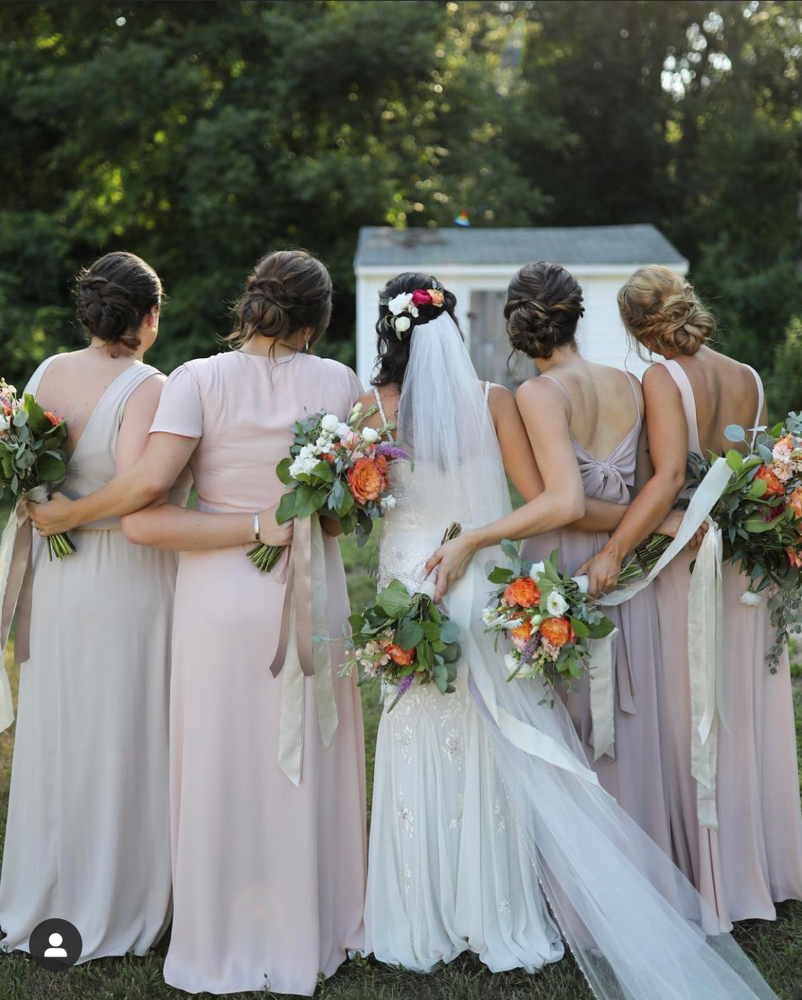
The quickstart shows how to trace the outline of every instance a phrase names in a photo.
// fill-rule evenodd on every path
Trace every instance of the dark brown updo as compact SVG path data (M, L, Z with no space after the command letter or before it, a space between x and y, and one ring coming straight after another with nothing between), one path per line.
M571 273L559 264L538 262L525 265L516 273L509 285L504 311L510 343L514 351L521 351L533 359L550 357L556 347L574 346L578 322L584 313L582 288Z
M716 320L703 305L689 282L666 267L659 265L648 265L635 272L618 293L617 299L622 320L629 334L641 345L649 351L667 355L678 354L692 356L716 334Z
M455 313L457 301L453 293L448 290L433 276L419 272L404 272L391 279L379 292L379 313L375 328L377 336L377 369L370 383L376 387L393 384L402 385L409 361L413 332L415 328L433 320L444 313L450 315L459 329L459 324ZM443 305L423 304L417 307L418 317L406 314L410 324L408 329L398 334L393 325L393 317L389 308L389 301L399 295L433 289L440 292L443 297Z
M117 251L105 255L78 274L76 292L78 320L90 337L94 336L112 345L112 354L116 356L121 349L135 352L141 344L139 331L146 316L154 307L160 307L163 299L163 289L161 281L154 269L138 256L124 251Z
M332 281L326 266L311 254L303 250L285 250L269 253L260 260L247 280L245 290L233 309L237 324L235 329L226 339L234 348L240 348L257 335L275 339L274 343L287 342L304 329L311 330L307 342L310 349L321 339L329 324L332 308Z

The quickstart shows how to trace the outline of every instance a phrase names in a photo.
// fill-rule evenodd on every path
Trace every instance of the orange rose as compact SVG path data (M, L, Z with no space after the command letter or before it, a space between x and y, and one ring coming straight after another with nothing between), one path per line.
M540 626L541 635L555 646L560 647L570 642L574 642L576 637L572 627L568 619L564 617L548 618L543 621Z
M414 648L406 650L395 644L391 644L385 647L385 651L396 664L403 666L408 666L412 664L414 660L416 652Z
M444 302L444 293L438 289L430 288L428 291L432 304L438 308L443 306Z
M765 465L762 465L758 470L754 478L765 481L767 485L766 494L771 495L782 495L784 492L784 486L774 472Z
M523 607L532 607L539 603L541 597L541 593L534 580L530 577L514 579L507 587L504 592L504 598L508 605L515 605Z
M523 624L511 630L511 635L513 638L521 640L525 642L531 637L532 631L532 625L530 621L525 621Z
M788 501L788 505L793 511L797 518L802 518L802 487L797 487L791 494Z
M44 414L50 422L53 427L58 426L62 422L62 418L59 417L48 411L44 411Z
M802 568L802 551L798 551L793 548L788 548L787 552L790 564L794 568Z
M380 455L378 459L358 458L347 474L347 480L356 503L363 505L378 498L387 487L386 460Z

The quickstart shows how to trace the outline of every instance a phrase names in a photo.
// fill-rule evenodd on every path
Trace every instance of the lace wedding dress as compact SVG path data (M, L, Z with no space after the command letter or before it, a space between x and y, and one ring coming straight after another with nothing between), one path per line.
M461 628L457 691L449 696L415 684L390 712L386 703L377 744L366 910L366 950L385 962L425 972L471 949L493 970L521 967L532 970L559 959L566 941L594 994L600 1000L778 1000L729 935L707 937L702 928L715 926L715 915L669 858L600 786L585 757L566 709L558 699L552 708L539 681L507 682L502 653L485 633L480 615L488 595L487 564L505 562L500 549L477 557L463 579L448 592L443 609ZM457 326L448 315L415 327L399 406L399 440L415 461L391 467L397 505L384 520L379 587L396 577L414 591L422 586L425 563L452 521L466 528L491 522L509 512L510 501L498 442L483 391Z

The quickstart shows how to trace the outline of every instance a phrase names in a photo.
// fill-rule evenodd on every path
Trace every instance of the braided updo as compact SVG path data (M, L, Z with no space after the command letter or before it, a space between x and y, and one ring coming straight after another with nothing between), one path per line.
M155 307L161 307L163 295L162 283L154 269L138 256L124 251L117 251L105 255L78 274L76 290L77 318L89 336L98 338L110 344L113 355L123 349L133 352L142 344L139 332L146 315Z
M702 305L691 284L668 268L658 265L650 265L637 270L620 290L617 297L621 318L629 334L650 351L658 353L693 355L716 333L716 319Z
M377 336L377 369L371 381L375 387L394 384L402 385L409 361L413 330L447 312L459 329L459 325L455 312L457 301L455 295L444 287L434 276L418 272L403 272L389 281L379 292L379 313L375 328ZM393 318L389 308L389 301L397 296L432 289L442 292L443 305L423 304L417 306L417 316L407 315L409 327L399 335L392 322Z
M574 344L578 322L584 313L582 289L576 279L561 265L543 262L538 262L525 265L516 273L509 285L504 312L510 344L514 351L521 351L531 358L550 358L555 348Z
M332 308L332 281L326 266L310 253L302 250L285 250L270 253L258 261L254 270L247 280L245 290L233 309L237 324L235 330L225 339L236 348L240 348L257 335L274 338L276 342L286 342L305 329L311 330L307 342L310 349L320 340L329 324Z

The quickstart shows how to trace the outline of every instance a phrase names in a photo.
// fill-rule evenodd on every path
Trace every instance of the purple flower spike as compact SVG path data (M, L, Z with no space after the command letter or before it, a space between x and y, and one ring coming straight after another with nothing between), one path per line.
M388 713L393 710L400 700L407 692L412 685L414 678L414 673L404 677L400 683L398 691L392 702L387 709Z
M398 460L409 459L409 455L402 449L392 444L386 443L382 443L376 447L375 454L383 456L389 460Z
M529 639L521 653L521 659L525 661L531 658L532 655L539 644L541 639L539 630L534 636Z

